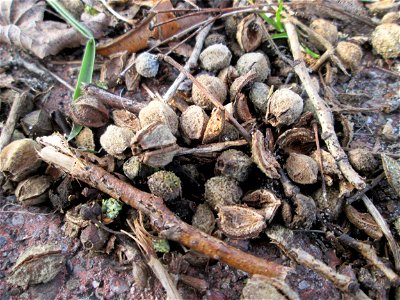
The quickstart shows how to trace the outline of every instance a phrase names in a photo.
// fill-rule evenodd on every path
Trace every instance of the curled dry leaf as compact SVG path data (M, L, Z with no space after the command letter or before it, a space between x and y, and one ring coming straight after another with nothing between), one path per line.
M291 152L303 154L309 153L310 150L315 147L315 138L314 133L310 129L304 128L295 128L284 131L284 133L280 135L276 141L275 146L280 148L286 153L293 153Z
M400 166L399 162L392 158L388 156L383 154L382 157L382 162L386 177L389 183L393 188L400 197Z
M271 222L281 204L281 200L271 191L266 189L258 189L243 197L242 201L252 206L261 207L259 211L261 214L261 210L265 218L269 222Z
M234 114L239 120L240 121L245 122L250 121L254 119L250 111L248 104L248 100L247 98L243 93L239 93L236 97L236 98L234 102Z
M243 206L233 205L235 206L221 206L218 213L219 219L218 224L223 233L229 237L239 239L243 239L254 238L258 236L261 231L265 228L266 224L263 214L256 210L255 209Z
M30 0L26 1L20 0L2 0L0 3L0 42L4 42L8 44L15 45L25 50L29 50L41 59L50 55L55 55L65 48L76 47L86 42L86 38L73 28L64 23L52 21L43 21L43 18L46 6L44 1ZM95 16L92 16L84 23L96 37L100 37L103 33L103 31L109 23L108 18L103 12Z
M250 52L258 48L262 42L264 33L264 22L257 14L252 14L242 19L237 28L236 38L241 48L246 52Z
M119 75L123 70L126 64L126 62L128 58L128 53L125 51L120 53L116 53L110 56L108 60L102 65L101 70L100 77L100 81L108 83L107 84L108 88L112 88L117 84L119 79Z
M264 138L261 132L258 129L252 136L252 142L251 146L252 158L261 171L268 177L274 179L279 179L280 177L277 170L280 166L276 159L270 150L267 149L265 145Z
M225 124L225 111L218 108L214 108L211 114L211 116L207 124L204 134L202 142L204 144L206 144L217 140L221 133L223 132Z
M7 279L9 283L26 288L28 285L33 284L45 283L53 279L62 269L65 263L65 258L62 254L59 246L51 244L45 244L31 247L20 256L11 271Z
M350 205L345 206L345 212L348 219L351 223L359 229L363 231L369 236L374 239L377 240L381 239L383 235L383 233L378 225L375 221L373 217L368 213L362 213L360 212Z

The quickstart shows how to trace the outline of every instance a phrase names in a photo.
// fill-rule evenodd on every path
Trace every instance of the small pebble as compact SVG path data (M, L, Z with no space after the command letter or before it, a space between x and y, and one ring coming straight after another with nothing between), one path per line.
M157 74L159 67L159 62L156 55L148 53L149 52L144 52L137 57L136 62L136 69L137 73L144 77L148 78L155 77Z

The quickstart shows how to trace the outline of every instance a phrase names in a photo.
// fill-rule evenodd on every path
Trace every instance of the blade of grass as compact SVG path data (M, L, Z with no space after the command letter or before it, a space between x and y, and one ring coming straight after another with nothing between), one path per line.
M283 39L281 38L287 39L288 37L286 32L282 33L272 34L271 37L273 39Z
M301 46L304 51L305 52L314 58L318 59L319 57L320 59L320 55L312 51L312 50L305 46L301 45Z
M283 9L283 0L278 0L279 6L278 4L278 9L276 13L276 17L275 18L277 26L277 30L280 32L284 32L284 27L281 21L281 16Z
M47 0L47 4L48 2L57 13L58 13L71 25L84 36L89 39L93 38L94 40L94 37L90 30L77 20L76 21L75 17L56 0Z

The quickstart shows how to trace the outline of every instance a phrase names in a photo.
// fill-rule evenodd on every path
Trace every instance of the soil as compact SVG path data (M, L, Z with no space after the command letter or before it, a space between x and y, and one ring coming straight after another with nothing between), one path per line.
M85 249L78 237L69 237L65 234L66 224L65 212L56 211L49 203L30 207L22 207L13 195L3 191L0 196L0 294L2 299L167 299L161 283L150 274L142 287L132 269L132 260L124 263L115 248L108 253L105 249L95 251ZM192 264L185 258L188 250L176 243L171 243L171 252L157 256L175 278L182 274L199 279L206 285L206 289L197 289L179 280L176 286L184 299L239 299L243 288L249 278L248 274L215 260L195 258L196 264ZM399 60L385 61L377 56L367 43L363 46L364 54L361 70L350 78L341 74L334 87L342 103L356 108L381 107L390 100L399 101L400 80L399 73L387 72L388 64L400 66ZM321 231L323 224L319 223L310 230L296 230L294 244L336 270L340 270L344 274L357 274L362 289L370 292L371 297L386 299L394 297L396 287L378 286L383 279L381 273L375 274L358 253L340 248ZM293 290L297 292L301 299L342 299L343 295L332 282L312 270L292 261L262 233L256 239L246 240L229 239L217 232L228 244L255 255L293 268L293 272L287 276L286 281ZM34 245L51 243L58 245L66 259L65 265L60 273L51 281L22 288L6 282L7 276L21 254ZM354 137L347 148L364 148L376 152L388 152L400 156L399 140L388 140L378 134L381 128L391 119L396 138L400 132L400 115L396 110L387 114L375 111L343 113L354 125ZM40 78L19 65L8 71L22 85L23 79L46 93L46 97L39 97L36 106L51 114L58 110L64 113L71 100L71 91L58 82ZM400 216L400 207L398 196L384 178L368 195L389 224L398 243L400 237L393 225ZM42 60L41 64L71 84L76 81L78 65L53 63L81 59L81 50L65 50L58 54ZM156 91L162 96L180 73L163 62L160 73L161 77L143 80L150 90ZM393 267L385 240L372 241L364 233L341 218L338 222L356 239L369 240L388 265ZM189 222L199 199L193 197L183 205L170 203L169 207L184 220ZM0 47L1 64L17 60L21 51L3 43ZM120 87L109 90L129 97L133 96L145 103L152 100L142 87L132 92ZM270 187L282 195L281 188L269 180L257 179L248 186L261 185ZM212 172L211 158L198 159L203 172ZM1 121L6 121L10 106L2 104L0 112ZM363 267L372 279L373 283L360 275ZM281 216L277 216L273 223L283 223ZM277 76L279 71L272 69L272 76ZM115 231L119 229L115 223L110 225ZM68 207L79 205L79 200ZM356 203L355 207L362 209L362 205ZM95 81L99 76L99 72L95 72ZM56 124L54 129L62 131ZM186 158L180 158L179 162L184 162ZM142 181L137 186L145 186ZM95 134L100 135L103 128ZM127 243L136 247L131 241Z

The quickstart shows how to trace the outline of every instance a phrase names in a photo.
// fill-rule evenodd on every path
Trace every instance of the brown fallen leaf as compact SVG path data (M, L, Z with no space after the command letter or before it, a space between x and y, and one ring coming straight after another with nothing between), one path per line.
M147 1L134 1L135 4L151 7L151 13L136 27L124 34L103 45L99 45L97 48L97 53L104 56L108 56L114 53L126 51L129 53L135 53L146 48L150 39L160 40L162 41L195 24L206 19L207 15L198 15L180 19L174 21L168 22L167 21L174 19L175 15L171 12L165 13L156 13L160 11L170 10L174 8L169 0L151 0ZM149 28L152 21L157 24L166 22L166 23L153 29Z
M348 219L351 223L359 229L365 232L367 235L376 240L378 240L382 238L383 234L382 230L380 228L373 218L369 213L361 213L353 207L351 205L347 205L346 207L345 205L345 212Z
M56 54L65 48L71 48L76 47L86 42L86 38L79 33L75 29L64 23L52 21L43 21L44 13L46 6L44 1L30 0L2 0L0 3L0 42L4 42L32 52L40 58ZM108 24L108 17L104 14L99 14L89 18L83 22L91 31L95 37L101 36L105 28Z

